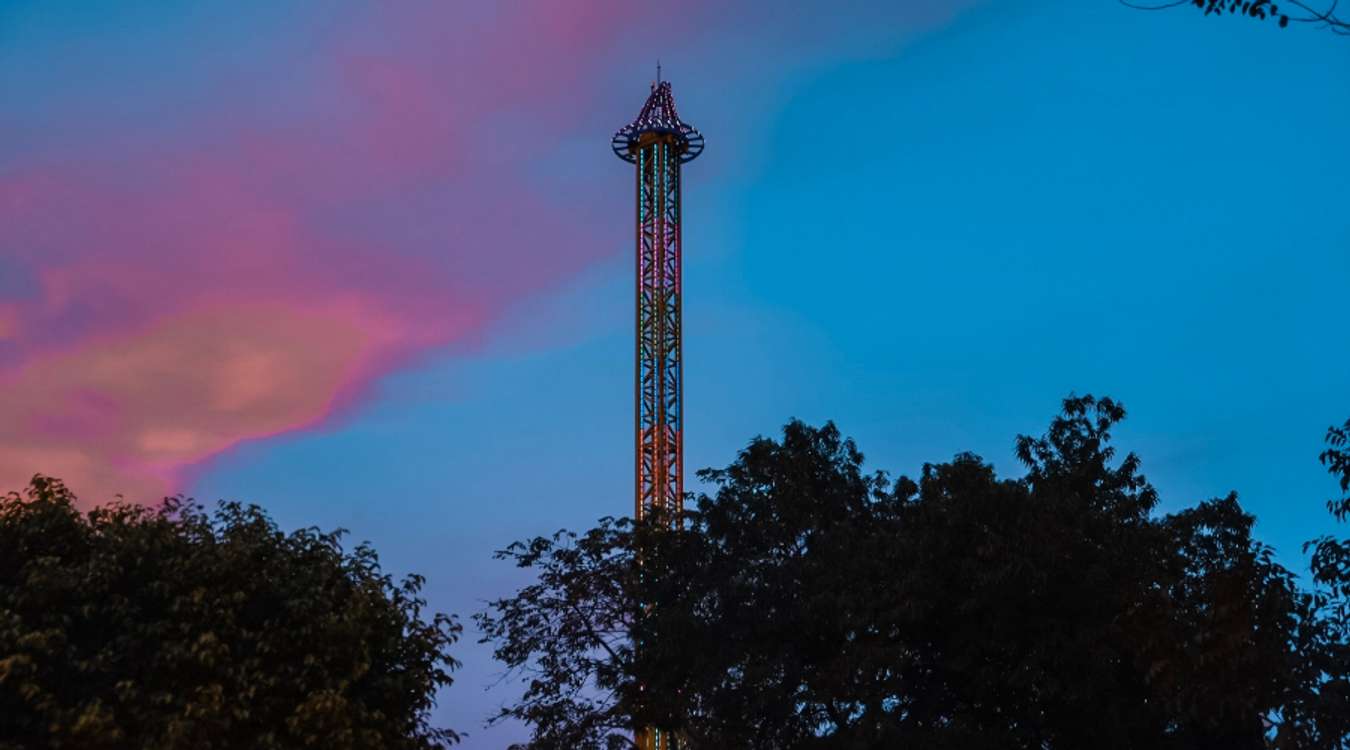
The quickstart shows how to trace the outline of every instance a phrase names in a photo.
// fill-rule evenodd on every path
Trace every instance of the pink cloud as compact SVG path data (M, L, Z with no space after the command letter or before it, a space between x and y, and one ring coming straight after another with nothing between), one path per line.
M174 491L183 469L245 440L296 429L326 418L345 389L378 371L381 358L407 344L403 324L356 300L334 300L321 307L268 303L243 309L218 305L185 311L146 327L35 359L0 380L0 387L21 397L4 399L0 414L0 477L19 478L39 467L99 496L117 490L141 499ZM473 326L477 321L463 319L460 326Z
M18 488L36 471L57 475L93 501L119 492L142 501L180 490L194 466L239 443L321 424L381 375L430 349L480 337L484 325L521 298L558 282L609 250L577 216L577 201L545 194L529 177L530 160L573 134L589 103L581 83L619 32L648 12L619 1L588 4L515 4L464 24L443 4L386 6L376 17L354 18L331 36L306 83L313 105L281 115L252 114L246 105L257 92L226 91L196 129L153 144L109 137L107 148L79 161L17 159L0 173L0 261L23 271L35 287L0 307L0 488ZM528 144L494 140L499 125L510 122L541 125ZM227 124L218 120L232 95L241 103ZM93 123L83 134L96 142L102 135Z

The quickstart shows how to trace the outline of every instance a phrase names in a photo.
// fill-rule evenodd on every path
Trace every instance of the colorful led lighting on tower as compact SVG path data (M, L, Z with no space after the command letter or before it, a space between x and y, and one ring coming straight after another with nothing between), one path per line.
M636 120L618 131L612 139L613 152L623 160L636 165L637 249L636 435L636 518L641 519L656 508L677 513L683 508L683 404L681 302L681 165L699 157L704 147L703 135L678 117L669 82L657 81Z
M636 490L635 517L640 520L655 510L678 514L683 506L683 415L681 243L681 166L702 154L704 137L678 117L669 82L661 82L659 77L636 120L615 133L611 146L618 157L636 166L636 267L637 271L636 298ZM658 729L641 729L635 735L638 750L676 750L677 738Z

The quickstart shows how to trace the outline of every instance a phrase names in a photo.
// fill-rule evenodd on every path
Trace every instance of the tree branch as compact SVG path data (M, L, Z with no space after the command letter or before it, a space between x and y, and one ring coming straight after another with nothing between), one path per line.
M1350 35L1350 22L1340 18L1336 14L1340 0L1333 0L1329 8L1324 11L1317 11L1299 0L1286 0L1292 5L1304 11L1308 16L1301 18L1290 17L1292 21L1302 23L1313 23L1328 28L1338 35Z
M1331 0L1330 5L1323 10L1319 10L1302 0L1284 0L1284 5L1296 9L1295 15L1279 11L1280 4L1269 0L1174 0L1155 4L1142 4L1129 0L1117 0L1120 4L1135 10L1154 11L1167 10L1186 5L1202 10L1205 14L1238 13L1254 18L1276 20L1282 28L1292 23L1311 24L1321 28L1326 28L1339 35L1350 35L1350 22L1337 15L1340 0Z
M1154 11L1170 9L1183 5L1190 4L1193 0L1175 0L1171 2L1159 5L1140 5L1133 3L1128 0L1119 0L1120 4L1136 10Z

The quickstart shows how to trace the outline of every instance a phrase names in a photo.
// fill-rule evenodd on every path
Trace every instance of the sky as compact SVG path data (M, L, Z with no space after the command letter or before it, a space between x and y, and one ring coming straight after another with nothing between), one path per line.
M638 113L659 59L683 117L705 133L708 147L684 172L686 466L723 466L755 434L773 435L789 418L836 422L876 467L903 474L970 450L1015 476L1014 436L1041 432L1069 393L1111 395L1130 410L1117 444L1140 455L1167 512L1235 490L1285 564L1302 568L1301 541L1336 530L1322 503L1336 488L1316 463L1325 428L1350 416L1350 353L1344 321L1350 276L1350 43L1329 33L1191 13L1130 11L1113 0L945 0L709 3L579 2L9 2L0 5L0 489L19 489L35 471L63 477L89 506L120 494L145 503L170 493L258 502L285 527L341 527L374 544L389 571L425 573L431 606L466 618L456 684L442 695L435 719L469 735L463 748L498 748L524 736L519 726L483 727L483 718L514 693L466 617L524 580L490 553L513 540L630 512L632 504L632 173L609 152L609 136Z

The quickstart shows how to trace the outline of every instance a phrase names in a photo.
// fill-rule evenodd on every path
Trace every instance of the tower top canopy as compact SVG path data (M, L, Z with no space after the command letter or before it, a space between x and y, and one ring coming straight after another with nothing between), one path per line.
M704 149L704 139L697 129L680 120L676 110L670 82L658 82L652 84L651 92L636 120L617 131L612 140L613 151L620 158L631 163L636 161L636 154L642 145L646 135L672 135L676 144L680 149L680 162L693 161Z

